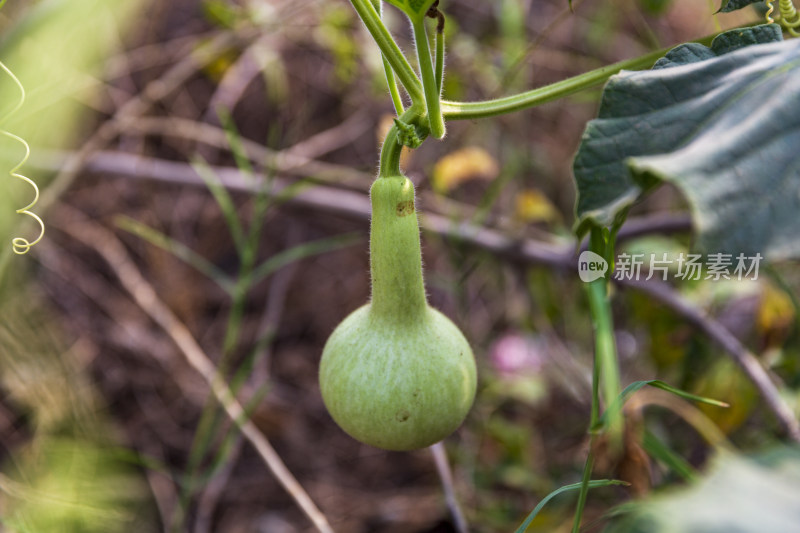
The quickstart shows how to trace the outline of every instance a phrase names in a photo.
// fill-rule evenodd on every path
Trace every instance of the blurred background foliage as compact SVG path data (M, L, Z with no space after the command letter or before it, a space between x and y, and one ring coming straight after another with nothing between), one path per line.
M315 374L323 343L338 321L368 298L367 221L363 210L380 143L392 116L379 55L347 0L49 0L9 3L0 12L0 58L18 75L29 93L24 107L3 126L31 142L32 156L26 175L66 189L46 205L47 238L27 257L4 255L0 285L0 430L3 462L0 507L4 529L39 533L99 531L290 532L311 528L251 448L244 443L161 325L149 319L127 292L103 254L104 239L80 237L87 222L121 241L132 263L225 374L255 422L339 532L435 532L453 530L432 460L426 451L398 454L363 447L339 431L323 409ZM457 321L473 344L481 375L478 400L464 427L446 442L459 496L473 532L513 531L546 493L578 480L588 445L587 429L591 384L592 327L580 282L573 272L519 260L423 231L426 278L431 302ZM676 314L638 292L617 290L614 305L623 382L660 378L678 388L729 402L732 408L694 407L670 396L645 393L629 406L623 454L599 453L596 477L618 477L632 485L593 490L586 515L587 529L600 530L609 508L657 494L652 504L614 524L615 531L653 531L644 518L683 509L717 509L703 501L718 483L740 491L727 477L769 479L778 464L785 471L796 468L796 458L757 468L738 458L710 461L720 447L758 453L780 442L780 432L747 379L719 348ZM448 53L445 98L477 100L540 86L610 63L759 19L752 10L714 16L715 4L690 0L575 0L572 13L564 0L446 0ZM419 189L421 212L490 227L515 242L530 240L570 249L574 194L570 164L585 124L597 110L599 87L529 111L488 121L451 123L444 142L431 141L405 156L403 166ZM682 282L675 289L727 327L768 367L795 413L800 402L800 333L797 308L798 270L790 264L771 267L752 282ZM32 193L8 178L0 195L1 242L33 230L14 213ZM621 242L624 251L687 252L692 240L687 231L664 232ZM569 531L575 498L554 498L527 531ZM632 216L681 214L686 206L677 192L665 187L635 206ZM410 53L409 27L397 11L386 8L386 23ZM712 469L690 505L672 492ZM2 168L16 163L18 147L2 140ZM12 83L0 82L3 108L12 106L17 94ZM66 162L83 151L77 175L69 177ZM788 475L771 486L789 490L798 483ZM322 203L307 200L314 190L324 191Z

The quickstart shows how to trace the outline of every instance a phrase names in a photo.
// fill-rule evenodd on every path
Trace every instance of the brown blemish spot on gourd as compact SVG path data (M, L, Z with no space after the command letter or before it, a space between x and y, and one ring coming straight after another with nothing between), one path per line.
M396 213L398 217L402 217L407 216L414 213L415 209L414 202L410 200L408 201L399 202L396 206Z
M407 410L403 409L396 413L396 420L399 422L403 422L407 421L410 416L410 414Z
M412 394L412 402L416 404L420 404L420 393L421 393L420 389L415 389Z

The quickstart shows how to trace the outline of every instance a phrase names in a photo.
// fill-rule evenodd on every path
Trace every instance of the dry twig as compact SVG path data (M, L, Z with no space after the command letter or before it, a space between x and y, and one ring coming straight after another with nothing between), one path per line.
M442 442L439 442L430 447L442 485L446 502L452 516L455 529L459 533L468 533L469 529L468 524L461 509L457 499L451 470L448 461L445 448Z

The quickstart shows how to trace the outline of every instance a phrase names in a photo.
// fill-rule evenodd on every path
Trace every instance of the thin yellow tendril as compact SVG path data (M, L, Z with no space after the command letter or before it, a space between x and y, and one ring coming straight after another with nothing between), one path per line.
M21 237L12 238L13 251L20 256L26 253L43 238L45 230L45 225L41 218L29 210L38 202L39 196L39 189L35 182L23 175L17 172L27 161L30 155L30 148L27 142L22 138L4 130L0 130L0 133L22 144L25 150L25 155L9 172L10 175L27 183L34 189L34 198L31 203L20 209L16 210L17 214L27 215L37 221L40 227L40 232L38 237L33 242ZM16 105L0 120L0 126L4 123L15 113L21 108L24 103L26 94L24 88L18 78L0 61L0 68L8 74L17 86L20 92L20 98ZM0 5L2 7L4 0Z
M773 4L774 0L764 0L768 10L765 15L768 23L772 24L777 22L790 33L793 37L800 37L800 32L796 29L800 27L800 16L794 5L792 0L779 0L779 12L776 19L772 15L775 9Z

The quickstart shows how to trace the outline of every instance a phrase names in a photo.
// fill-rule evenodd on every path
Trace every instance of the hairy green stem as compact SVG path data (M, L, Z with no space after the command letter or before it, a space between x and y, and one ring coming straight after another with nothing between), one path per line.
M587 284L587 289L591 313L595 330L595 367L599 367L600 389L607 409L620 393L620 384L616 348L610 304L607 292L607 281L604 277ZM622 421L621 410L608 411L608 435L617 441L621 433Z
M382 57L386 79L390 94L396 114L399 116L404 112L404 106L401 95L400 95L395 76L391 66L385 56Z
M490 117L514 112L550 102L591 87L604 83L608 78L624 69L636 70L649 67L671 48L666 48L635 58L626 60L602 67L546 86L522 93L497 99L477 102L463 102L441 101L441 107L444 118L454 120L467 120ZM705 43L709 41L714 37L707 37L697 42Z
M419 79L387 29L378 14L369 0L350 0L359 16L364 23L397 77L413 102L422 102L423 96Z
M438 31L437 27L435 46L436 60L435 68L437 92L441 95L443 83L444 69L445 44L444 31Z
M397 115L399 116L404 112L404 107L402 99L400 95L395 76L391 66L384 53L381 53L385 76L392 101ZM371 0L374 8L382 20L383 16L382 9L382 0Z
M593 450L597 435L594 430L600 417L600 407L601 391L607 409L620 394L620 383L612 314L607 291L607 279L601 278L588 283L586 287L595 336L595 354L593 367L592 398L589 428L591 432L589 450L586 460L573 524L572 533L578 533L589 488L594 460ZM619 449L621 442L623 420L621 410L617 408L607 412L607 423L605 427L610 443L612 453ZM593 228L590 240L590 250L604 257L613 254L613 244L604 236L602 228Z
M440 103L441 99L431 57L429 43L424 18L412 19L412 23L422 81L431 134L440 140L445 134L445 125Z
M383 143L380 156L380 160L378 177L394 176L398 176L402 174L400 167L400 158L403 146L398 141L398 131L397 126L392 126L386 136ZM422 115L418 106L410 106L399 118L399 120L409 124L418 121Z
M396 126L392 126L386 136L383 143L381 151L379 171L378 177L395 176L401 175L400 162L400 158L403 146L397 141L397 130Z

